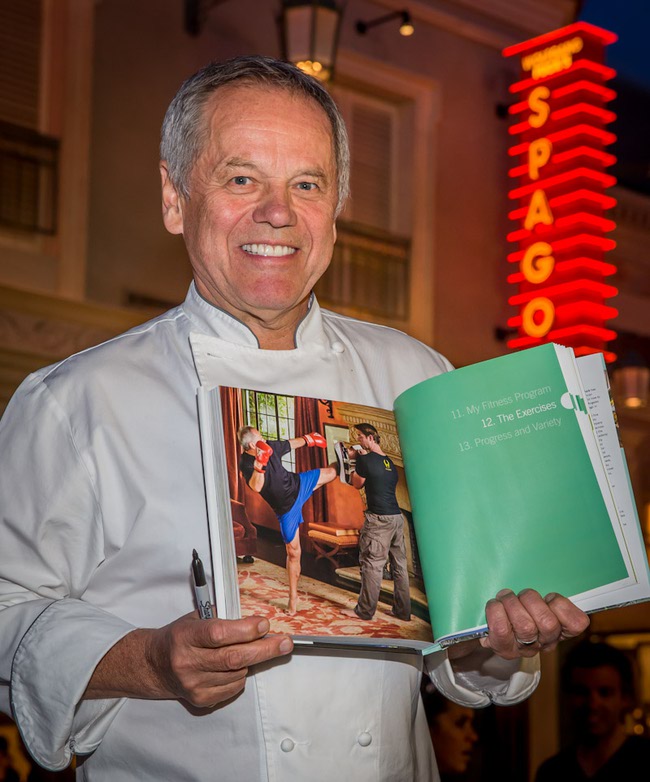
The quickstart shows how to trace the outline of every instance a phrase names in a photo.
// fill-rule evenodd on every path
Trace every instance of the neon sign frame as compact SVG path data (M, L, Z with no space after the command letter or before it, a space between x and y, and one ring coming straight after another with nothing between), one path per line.
M606 84L616 73L604 64L605 47L618 39L615 34L581 21L565 27L504 49L504 57L520 57L521 77L509 90L518 98L508 111L514 120L508 131L513 140L508 153L515 161L508 174L514 183L508 195L515 205L508 216L516 225L506 238L518 247L506 259L518 268L506 277L515 290L507 301L518 310L507 322L518 333L507 342L509 348L518 349L553 341L573 347L577 355L602 351L608 363L617 357L606 347L617 335L607 323L619 314L609 302L619 291L606 280L617 270L604 256L616 246L608 235L616 225L605 213L617 203L606 191L617 182L608 171L617 159L605 149L617 138L608 128L617 116L606 106L616 95Z

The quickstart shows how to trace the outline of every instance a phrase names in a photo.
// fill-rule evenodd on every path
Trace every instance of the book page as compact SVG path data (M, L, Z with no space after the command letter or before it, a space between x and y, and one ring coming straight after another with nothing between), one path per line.
M237 570L235 551L227 492L219 489L227 484L226 462L224 453L223 424L219 395L211 392L200 386L197 393L204 476L210 544L210 566L208 570L211 575L217 617L223 619L237 619L241 617L241 612L236 574Z
M631 578L622 557L581 430L580 416L590 426L585 406L565 406L562 401L569 389L553 345L547 345L466 367L421 383L398 397L395 408L414 511L417 536L430 555L423 564L435 639L485 624L484 604L502 588L533 588L544 594L555 591L572 596Z
M582 433L584 443L590 458L593 470L615 534L627 571L627 577L616 584L609 584L589 593L593 598L610 590L628 586L637 582L633 564L620 516L607 471L602 444L598 440L595 427L577 359L572 349L559 345L554 346L563 374L567 382L568 393L561 400L563 405L576 411L576 420ZM584 596L576 595L576 602L580 604ZM611 418L611 404L609 414Z
M297 645L374 649L423 653L434 643L411 519L411 506L393 412L351 403L246 389L218 387L199 391L202 443L219 617L229 618L256 615L268 618L272 633L289 632ZM395 519L380 520L376 534L364 536L368 493L343 480L337 450L359 443L355 424L367 423L381 433L382 455L374 461L377 470L388 477L387 490L396 507ZM360 570L365 551L367 572L378 575L371 617L354 614L366 576ZM273 453L258 479L254 468L256 448L243 447L242 432L245 427L252 429L253 445L261 439ZM297 583L297 604L290 605L288 542L299 544L300 573ZM235 591L237 614L220 613L219 600ZM246 538L246 552L236 548ZM409 607L403 603L405 592L409 597ZM384 540L385 530L395 530ZM377 561L380 551L386 556Z
M610 387L604 361L600 353L577 358L577 363L585 391L585 398L594 427L594 431L617 510L624 544L630 558L636 583L616 590L610 596L610 605L623 604L650 598L650 576L645 545L630 484L624 451L621 446ZM583 607L586 611L598 606L593 598L585 598Z

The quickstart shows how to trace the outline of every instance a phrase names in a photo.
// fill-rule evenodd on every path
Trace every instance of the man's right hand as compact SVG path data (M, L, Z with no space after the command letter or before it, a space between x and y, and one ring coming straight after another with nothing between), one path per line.
M134 630L118 642L98 664L83 698L100 698L129 697L151 699L183 699L195 707L210 708L232 698L243 690L249 667L287 654L293 650L293 643L287 635L269 636L269 621L260 617L250 617L238 620L200 620L195 611L161 628Z

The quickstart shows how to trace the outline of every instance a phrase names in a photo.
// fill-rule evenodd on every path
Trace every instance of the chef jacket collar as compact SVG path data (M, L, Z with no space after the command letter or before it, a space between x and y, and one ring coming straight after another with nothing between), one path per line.
M182 306L186 315L202 333L217 337L224 341L259 349L259 343L256 336L247 325L229 313L206 300L198 291L194 281L191 282L186 299ZM310 296L307 313L297 325L294 342L296 348L304 348L317 345L330 346L324 330L321 309L313 293Z

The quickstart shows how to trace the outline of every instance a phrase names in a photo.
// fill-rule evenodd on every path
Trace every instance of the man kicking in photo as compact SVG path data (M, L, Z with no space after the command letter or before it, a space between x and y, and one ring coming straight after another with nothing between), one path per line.
M237 433L243 453L240 459L239 468L248 486L259 493L277 515L287 554L286 566L289 583L289 599L287 611L288 615L295 615L297 608L298 585L301 569L301 549L298 529L303 520L302 507L317 488L337 478L337 470L332 466L295 473L288 470L282 464L282 457L291 451L304 446L326 448L326 439L319 433L315 432L288 440L266 441L257 429L251 426L242 426Z
M336 451L340 466L342 480L358 489L365 488L367 509L359 540L359 561L361 572L361 588L357 604L353 610L344 609L343 613L367 620L372 619L376 611L379 598L384 567L388 558L393 579L394 589L392 615L409 622L411 613L411 604L403 526L404 519L396 497L396 488L399 478L396 466L380 447L380 437L375 427L368 423L355 424L361 450L351 449L347 453L341 443L337 443Z

